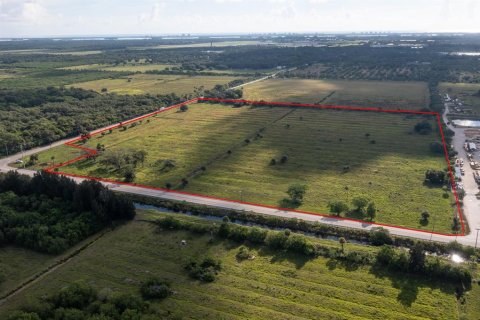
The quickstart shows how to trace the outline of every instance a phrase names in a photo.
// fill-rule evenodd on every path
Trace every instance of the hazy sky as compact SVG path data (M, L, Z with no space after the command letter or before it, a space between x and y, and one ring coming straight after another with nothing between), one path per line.
M139 34L154 35L158 34L199 33L245 33L260 32L387 31L474 32L480 32L480 0L162 0L0 0L0 37L21 37L77 35Z

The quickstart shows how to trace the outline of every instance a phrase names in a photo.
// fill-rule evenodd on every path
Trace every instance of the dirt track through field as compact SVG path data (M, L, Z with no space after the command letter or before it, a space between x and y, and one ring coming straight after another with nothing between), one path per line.
M321 104L322 103L332 96L337 92L335 91L333 91L320 100L314 103L319 104Z

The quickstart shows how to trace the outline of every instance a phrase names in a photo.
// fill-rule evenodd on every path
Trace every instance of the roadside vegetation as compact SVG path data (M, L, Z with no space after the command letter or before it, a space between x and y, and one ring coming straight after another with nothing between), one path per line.
M102 297L98 304L101 308L90 308L66 307L67 311L86 315L88 311L108 318L113 311L122 312L117 297L128 297L128 301L137 302L132 310L145 303L144 287L152 284L161 291L160 298L149 299L147 306L142 312L169 319L191 316L203 318L280 318L349 318L459 319L459 313L466 319L471 319L466 312L475 308L473 299L478 293L478 285L463 289L461 282L430 279L424 279L411 269L404 271L386 269L381 262L386 252L405 257L407 268L422 265L422 259L413 258L406 251L384 247L380 249L336 241L314 239L288 231L270 231L256 227L242 227L225 220L219 223L181 215L140 211L141 221L133 221L106 235L56 271L46 276L26 290L9 299L0 311L2 316L23 312L59 312L58 296L66 297L82 288L82 292L98 292L86 301L95 302L94 296ZM191 277L187 267L193 263L204 266L222 265L213 281L207 282ZM425 261L437 262L455 270L464 270L468 275L467 266L452 265L442 259L427 257ZM92 285L79 284L65 285L65 283L74 283L79 279ZM300 248L312 248L304 252ZM132 305L126 302L121 305Z

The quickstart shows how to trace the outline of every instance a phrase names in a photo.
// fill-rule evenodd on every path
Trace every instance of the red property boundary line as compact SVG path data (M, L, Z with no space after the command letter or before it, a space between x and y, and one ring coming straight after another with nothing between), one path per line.
M44 171L54 174L86 179L115 184L131 186L177 194L194 196L204 198L224 201L292 212L310 215L326 217L334 219L356 222L373 226L382 226L445 236L465 236L465 224L463 215L457 193L453 172L449 158L440 116L439 112L409 110L373 108L366 108L347 106L337 106L310 104L279 102L255 101L250 100L207 98L202 97L193 99L152 112L93 132L86 136L76 138L64 143L68 146L88 152L86 154L44 169ZM97 150L87 148L76 144L78 142L82 140L109 130L117 128L158 114L181 106L203 101L207 102L228 103L238 103L254 105L300 107L322 109L344 110L357 111L368 111L388 113L401 113L421 115L431 115L436 117L444 149L444 153L448 166L449 175L461 226L461 233L457 233L449 234L406 227L389 224L369 222L364 220L341 217L331 215L278 207L211 196L167 189L120 181L57 171L60 168L97 154Z

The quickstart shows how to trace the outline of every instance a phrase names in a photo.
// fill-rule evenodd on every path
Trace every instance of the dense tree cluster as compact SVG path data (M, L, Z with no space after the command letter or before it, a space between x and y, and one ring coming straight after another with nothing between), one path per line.
M37 146L47 144L60 139L77 135L110 124L153 111L165 106L179 102L180 98L174 94L162 96L145 95L131 96L124 96L113 94L102 95L89 91L78 89L37 89L33 90L0 90L0 155L17 152L22 149L27 149Z
M19 106L25 108L38 106L48 102L63 102L69 99L76 100L82 100L95 97L95 93L91 91L87 91L82 89L72 88L67 89L65 88L47 87L46 89L30 90L22 89L18 90L10 89L0 89L0 110L7 110L11 107Z
M96 181L85 181L79 184L68 178L43 172L37 173L33 178L13 172L0 175L0 243L5 244L14 244L42 252L53 253L59 253L72 246L116 220L132 219L136 213L132 202L122 195L117 195Z
M457 267L440 259L437 257L429 259L426 257L423 245L418 243L408 252L403 251L399 252L392 247L387 245L382 247L378 253L376 259L378 264L392 271L408 272L425 275L429 278L446 280L463 283L466 287L470 285L472 278L471 273L466 269Z
M95 320L132 319L152 320L161 318L161 315L151 308L150 304L137 295L128 293L97 292L97 290L91 286L81 282L75 282L61 289L56 293L43 297L38 301L27 304L20 309L10 313L6 320L42 320L51 319L78 320L82 319Z
M366 214L372 221L376 218L377 209L375 203L367 198L363 196L357 196L352 199L352 203L354 207L352 211L364 215ZM329 202L328 206L331 212L337 216L339 216L343 213L349 212L349 208L348 204L340 200L338 200Z
M427 170L425 174L425 181L431 184L441 186L446 182L447 176L446 172L444 171L435 170L431 169L432 170Z
M433 130L433 128L430 122L426 121L424 121L417 123L414 127L414 131L417 133L424 135L430 134Z
M211 257L206 257L202 259L191 259L184 267L187 271L190 277L205 282L213 282L216 278L217 274L221 271L222 266L221 265L221 261L215 259Z
M231 99L241 99L243 94L243 91L239 89L229 89L230 87L241 84L242 83L240 83L236 82L232 84L232 83L225 85L216 85L213 89L209 90L205 90L203 96L209 98Z

